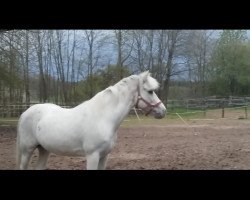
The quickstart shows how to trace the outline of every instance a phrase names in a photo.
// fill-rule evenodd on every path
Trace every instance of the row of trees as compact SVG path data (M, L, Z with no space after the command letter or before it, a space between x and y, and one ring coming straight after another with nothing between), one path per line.
M138 73L148 69L161 84L161 88L158 92L161 99L167 101L168 96L175 97L170 93L177 94L176 90L184 90L189 92L184 92L186 96L199 97L210 95L247 95L250 91L248 86L250 82L250 62L249 58L250 48L247 39L247 32L240 30L225 30L220 32L213 30L10 30L6 31L2 30L0 34L0 104L23 102L28 104L32 101L61 103L68 104L75 104L90 98L97 92L131 74Z

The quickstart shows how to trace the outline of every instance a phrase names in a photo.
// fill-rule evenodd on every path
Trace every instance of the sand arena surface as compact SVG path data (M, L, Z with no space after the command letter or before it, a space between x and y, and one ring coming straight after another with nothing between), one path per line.
M191 120L187 121L189 125L187 126L179 120L178 122L165 124L149 124L145 125L141 124L126 127L122 126L119 128L116 146L110 154L106 169L112 170L155 169L164 169L168 170L179 169L183 170L198 169L204 170L209 169L250 169L250 120L224 119L217 119L215 120ZM16 127L4 127L3 125L0 129L0 169L15 169L15 153L16 131ZM47 166L50 169L83 170L86 166L86 158L76 157L58 156L54 154L50 154ZM38 155L36 150L32 157L29 169L33 169Z

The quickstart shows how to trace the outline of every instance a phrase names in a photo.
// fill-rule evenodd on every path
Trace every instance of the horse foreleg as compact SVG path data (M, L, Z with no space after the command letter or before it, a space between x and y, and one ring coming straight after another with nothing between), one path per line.
M87 155L87 170L96 170L98 169L98 165L100 157L100 156L98 152L94 152L94 153Z
M49 152L45 149L43 147L39 146L38 148L39 152L39 156L36 167L36 170L42 170L46 169L46 166L49 155Z
M108 154L106 154L106 155L102 157L99 159L98 170L102 170L106 169L106 165L108 158Z

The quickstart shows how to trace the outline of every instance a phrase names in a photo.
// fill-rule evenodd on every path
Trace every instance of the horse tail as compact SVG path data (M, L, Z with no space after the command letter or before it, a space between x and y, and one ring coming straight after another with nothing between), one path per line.
M20 169L21 156L20 147L20 128L21 120L22 116L21 116L18 122L17 129L16 145L16 165L17 169Z

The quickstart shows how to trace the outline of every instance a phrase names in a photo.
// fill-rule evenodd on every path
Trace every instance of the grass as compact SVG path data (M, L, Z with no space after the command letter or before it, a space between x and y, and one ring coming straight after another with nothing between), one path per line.
M0 118L0 126L5 126L16 127L17 126L18 118Z
M171 109L172 108L168 109L167 116L161 120L155 119L152 117L146 117L141 115L139 116L141 120L139 121L136 116L128 116L123 122L121 126L124 127L128 127L144 125L157 125L184 124L184 123L180 118L180 117L185 119L183 120L189 122L187 121L194 119L220 119L222 115L222 110L217 108L213 109L207 109L205 114L203 110L199 109L191 109L187 110L186 108L179 108ZM236 108L225 108L225 118L229 117L233 117L237 118L240 115L243 119L245 116L245 109L244 107L238 108L234 107ZM249 115L248 120L250 117L250 111L248 117ZM177 113L181 116L179 117L176 113ZM249 112L250 108L248 108Z

